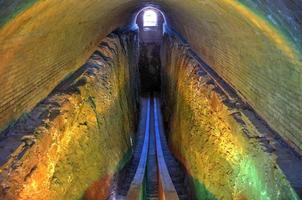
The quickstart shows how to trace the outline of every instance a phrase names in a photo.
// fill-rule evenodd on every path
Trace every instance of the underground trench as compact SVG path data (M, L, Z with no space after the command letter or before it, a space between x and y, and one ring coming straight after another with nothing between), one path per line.
M302 166L300 158L280 137L272 137L274 133L249 105L201 59L197 57L188 44L167 23L160 10L153 7L148 7L139 11L135 18L138 27L131 26L114 31L101 41L87 62L58 85L48 97L37 105L33 110L4 131L0 144L9 144L1 153L1 198L7 199L180 199L299 199L296 193L301 192L299 170ZM288 159L295 167L288 167Z

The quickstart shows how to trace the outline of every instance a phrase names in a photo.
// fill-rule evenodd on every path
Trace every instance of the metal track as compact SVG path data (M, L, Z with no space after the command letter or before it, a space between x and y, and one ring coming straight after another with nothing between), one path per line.
M171 178L166 164L162 147L161 137L160 136L161 134L159 126L157 99L155 97L154 100L154 106L153 104L154 110L155 133L156 143L157 161L159 172L159 181L160 199L178 200L179 199Z
M149 143L150 125L150 99L148 99L148 103L147 107L146 118L145 134L143 147L140 159L139 164L136 171L135 175L131 183L131 185L129 191L128 191L126 199L129 200L141 199L143 196L143 192L144 188L143 185L145 173L146 166L147 162L148 152Z
M141 117L138 131L138 135L136 143L136 151L134 151L133 158L121 171L119 176L119 182L110 194L115 194L108 199L119 199L136 200L140 199L157 200L159 199L174 200L182 199L181 200L191 199L187 188L189 184L186 184L185 173L177 161L170 152L165 139L162 118L157 98L148 98L146 103L142 102L142 108L140 117ZM143 127L145 131L141 131ZM137 159L139 156L139 162ZM171 178L170 173L173 177Z

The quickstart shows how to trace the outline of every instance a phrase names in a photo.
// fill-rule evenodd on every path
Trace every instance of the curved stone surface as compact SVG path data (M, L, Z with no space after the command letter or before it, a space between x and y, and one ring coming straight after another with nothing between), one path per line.
M228 87L221 88L221 85L207 70L194 56L187 46L172 36L165 35L162 56L164 67L162 73L163 90L165 117L169 125L169 132L168 136L171 149L186 168L191 176L197 199L273 199L277 200L290 199L299 199L293 189L300 193L302 186L302 177L299 172L302 167L301 158L293 153L292 149L284 146L283 141L274 137L274 133L256 116L251 109L244 104L236 94L231 94Z
M34 105L43 98L68 74L74 71L91 54L93 47L98 41L115 28L127 22L141 6L152 3L163 10L170 26L174 28L187 39L197 53L241 94L265 120L287 140L295 146L301 149L302 142L300 129L302 125L301 120L302 100L301 53L297 50L301 49L301 4L299 0L289 1L285 0L271 1L252 1L248 0L234 1L230 0L174 1L170 0L164 1L106 0L102 1L94 0L76 2L71 0L61 1L56 0L36 1L24 1L24 3L16 1L1 1L0 15L4 18L0 33L1 48L0 53L0 83L1 87L0 98L0 128L4 128L23 113L31 110Z
M97 197L103 199L107 196L113 174L123 166L129 157L134 136L138 100L137 89L137 47L137 32L133 32L122 35L112 34L104 39L90 58L82 67L63 82L44 100L40 103L27 115L22 117L1 135L0 140L1 153L0 174L0 199L30 199L34 200L49 199L78 199L83 196L86 189L85 197L92 199Z

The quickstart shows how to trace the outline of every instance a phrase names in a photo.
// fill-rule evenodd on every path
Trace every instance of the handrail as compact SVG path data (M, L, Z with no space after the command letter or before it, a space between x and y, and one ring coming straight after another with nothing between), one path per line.
M145 172L146 167L147 159L149 144L150 124L150 98L148 98L146 118L145 129L144 143L143 146L142 151L137 169L134 177L131 183L130 188L127 194L126 199L129 200L136 200L140 199L141 193L142 190Z
M177 200L179 199L175 188L169 173L164 157L161 143L160 134L158 115L158 111L157 113L158 108L157 104L157 100L158 99L154 98L154 115L155 133L156 149L157 155L157 159L159 175L159 192L160 192L159 196L161 200L166 200L164 199L171 200Z

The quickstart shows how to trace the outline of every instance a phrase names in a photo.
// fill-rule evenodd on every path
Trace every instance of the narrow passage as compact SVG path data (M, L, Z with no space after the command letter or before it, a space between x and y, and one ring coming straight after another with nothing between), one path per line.
M155 200L164 198L169 200L180 199L186 200L191 198L189 187L187 183L187 176L179 163L171 153L168 148L164 133L164 129L160 107L160 103L158 97L147 96L149 97L141 97L141 108L139 124L135 142L133 154L131 159L120 172L116 173L111 189L109 199L129 199L127 200L142 199Z

